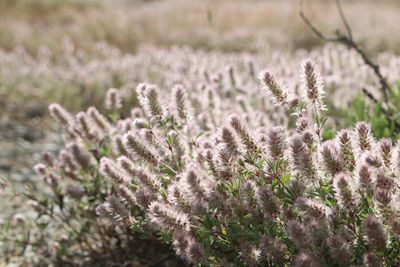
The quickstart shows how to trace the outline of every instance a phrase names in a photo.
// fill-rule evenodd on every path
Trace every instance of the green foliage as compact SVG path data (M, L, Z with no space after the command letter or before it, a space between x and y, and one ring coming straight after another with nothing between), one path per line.
M398 109L400 106L400 83L395 88L390 91L390 97L389 101L390 105L389 111L392 117L388 117L382 110L382 103L377 103L373 105L367 103L367 99L365 95L356 95L351 102L351 106L347 108L342 110L342 114L344 114L345 123L348 125L351 125L358 121L369 121L371 125L372 131L375 137L380 138L386 137L396 141L400 137L400 133L396 129L395 121L397 124L400 120Z

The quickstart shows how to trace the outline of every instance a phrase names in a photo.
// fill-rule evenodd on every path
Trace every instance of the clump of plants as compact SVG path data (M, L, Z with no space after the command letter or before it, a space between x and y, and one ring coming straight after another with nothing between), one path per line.
M172 247L175 253L187 263L206 266L345 266L362 265L369 266L398 265L400 222L399 214L398 183L400 160L400 146L388 139L374 140L369 122L357 122L353 129L341 129L331 140L326 140L323 133L327 129L324 100L324 82L313 60L305 60L302 65L297 94L293 93L268 70L259 75L263 89L259 91L260 98L266 98L283 110L283 125L266 125L261 118L257 123L255 114L263 106L255 104L258 99L239 99L234 96L240 91L234 72L230 70L230 88L221 87L218 79L210 79L201 90L190 91L179 85L173 86L168 103L156 86L146 83L138 85L136 92L140 108L133 109L130 118L121 118L118 113L123 101L117 89L108 90L105 104L110 113L104 116L94 106L73 116L56 103L50 106L50 113L62 124L67 145L56 158L47 156L36 168L51 190L52 202L58 204L49 206L49 201L33 199L38 213L49 216L61 216L67 212L73 240L84 251L97 250L103 246L123 249L136 237L155 239ZM90 216L83 221L73 215L82 213L82 207ZM81 230L89 228L88 234L82 237Z

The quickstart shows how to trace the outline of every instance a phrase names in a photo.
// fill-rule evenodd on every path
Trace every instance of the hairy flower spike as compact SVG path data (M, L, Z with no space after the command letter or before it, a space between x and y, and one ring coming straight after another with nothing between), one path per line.
M238 153L238 145L235 137L232 130L230 128L226 127L222 127L222 128L220 131L220 136L221 140L223 143L224 147L223 147L229 155L234 156Z
M269 259L271 262L278 265L283 263L285 260L285 252L287 251L287 247L285 243L273 237L269 236L262 236L260 242L259 247L262 253L262 257Z
M369 123L362 122L358 122L355 127L356 135L356 140L355 140L357 150L361 153L365 151L370 151L373 149L373 145L374 141L372 136L371 133L371 127Z
M336 144L333 140L329 140L329 141L324 142L321 149L321 156L322 162L326 171L332 176L334 176L338 173L344 171L344 164L340 155L337 146L336 148Z
M122 106L122 101L119 90L115 88L111 88L107 91L105 101L105 106L108 110L112 110L114 111L120 109Z
M374 174L373 170L368 164L360 162L358 162L355 171L356 178L359 186L368 192L372 192L373 183L372 185L372 183L374 179Z
M322 100L324 95L324 83L322 79L320 74L316 70L316 65L314 61L309 59L302 62L301 78L302 82L303 90L305 90L307 98L311 103L315 104L318 109L324 110L325 108L324 104Z
M296 221L292 220L288 222L287 229L288 236L295 244L298 248L306 247L311 245L311 238L310 234L306 228L300 223Z
M257 190L256 195L258 204L261 208L265 218L267 219L274 218L279 212L279 207L277 199L270 188L266 187L264 187Z
M113 141L113 149L115 154L117 155L121 155L127 157L129 157L129 152L126 148L123 141L123 137L119 135L116 135Z
M229 118L229 122L231 126L235 131L240 138L242 142L249 151L255 151L257 150L257 146L253 138L250 134L248 130L245 126L240 118L236 115L231 115Z
M62 125L67 126L73 121L73 118L71 114L67 111L60 105L56 103L54 103L49 106L49 111L52 117L54 118L62 124Z
M90 140L96 139L96 134L90 119L89 118L85 112L79 112L76 116L76 127L74 127L74 130L78 132L82 137L83 138Z
M396 215L397 211L392 206L392 201L394 200L393 195L391 191L379 188L376 188L374 193L375 199L375 204L376 208L381 216L385 221L385 222L389 222L396 218L397 214Z
M136 205L136 199L131 189L130 189L126 186L122 184L120 186L119 184L118 190L121 195L127 202L131 207Z
M39 163L35 165L34 168L35 172L40 175L43 176L45 176L47 173L47 166L41 163Z
M125 146L127 151L131 151L144 160L151 164L156 164L159 162L158 157L155 152L152 151L148 146L144 144L144 142L140 140L132 133L128 133L123 137Z
M340 205L350 211L356 209L358 203L358 199L353 187L353 182L349 179L352 179L347 175L343 173L338 173L334 178L334 182L336 197L338 200Z
M146 188L139 188L135 193L136 201L137 205L142 208L142 209L147 210L151 203L160 199L159 193L155 193L151 191Z
M173 88L173 92L175 103L175 108L179 119L180 119L184 122L186 122L188 118L189 113L188 100L187 94L182 85L175 85Z
M212 151L208 149L206 152L206 156L205 154L207 165L208 165L208 169L210 170L214 177L218 177L219 176L218 173L216 164L214 160L214 157Z
M268 97L272 98L273 103L277 106L285 104L287 104L288 100L288 94L284 84L282 84L277 82L275 76L268 70L266 70L261 73L260 72L259 78L263 86L263 90L264 89L267 91Z
M96 212L98 216L105 217L110 219L114 222L116 223L121 222L126 219L129 215L128 211L117 197L116 197L112 195L108 197L107 197L106 201L98 206L96 209Z
M156 194L160 193L161 185L160 181L152 174L146 170L142 168L141 168L136 171L136 177L135 177L138 182L144 186L149 190Z
M117 160L118 166L119 166L128 174L132 177L135 177L137 174L137 167L132 160L125 156L120 156Z
M239 253L242 258L243 258L244 262L251 266L255 266L259 263L261 259L261 255L262 251L255 246L247 242L242 242L244 243L240 245L240 251Z
M382 159L381 159L379 154L374 153L367 151L360 157L358 158L363 162L364 162L373 168L376 169L380 168L383 164Z
M152 85L145 85L145 88L143 92L143 100L141 103L143 108L145 112L148 117L149 118L153 120L158 120L162 118L164 114L163 109L159 101L158 90L156 86Z
M385 138L379 141L379 148L381 156L383 160L385 166L389 169L391 168L392 152L392 143L390 139Z
M87 169L94 164L94 159L92 155L80 144L75 143L71 143L66 147L71 151L71 155L73 156L74 161L78 163L83 169Z
M287 147L286 138L287 138L286 133L284 128L280 126L276 126L278 127L274 127L270 128L267 134L267 145L269 154L272 159L272 160L277 161L275 160L283 159L286 147Z
M387 191L391 191L395 190L395 180L389 176L383 171L385 170L378 170L376 174L375 185L375 189L385 190Z
M205 179L200 176L201 174L195 168L191 167L186 171L184 178L185 176L185 181L191 196L191 197L195 202L207 200L209 196L209 193L205 186Z
M185 250L186 258L189 262L194 264L199 263L203 260L204 256L204 252L202 247L200 246L202 245L193 238L190 238L188 241L187 247Z
M306 130L302 132L302 137L303 141L307 146L309 151L313 151L316 147L318 139L318 137L314 131L308 130Z
M349 247L341 237L336 235L334 236L330 236L327 241L328 246L329 248L329 252L331 257L335 263L341 266L346 266L350 265L351 261L351 255L352 255Z
M173 206L185 211L188 210L189 204L185 197L182 186L182 183L178 182L174 182L171 186L168 187L168 196L167 198L169 203Z
M110 159L105 157L103 157L100 161L100 172L105 176L113 180L119 184L125 184L129 183L129 179L127 178L125 173L121 172L116 163Z
M329 208L325 205L314 200L309 199L302 197L298 198L297 198L294 204L295 207L307 217L310 218L319 219L321 220L326 218L331 212Z
M298 133L302 133L307 129L311 127L310 125L310 121L305 117L299 117L296 122L296 132Z
M174 234L173 238L173 242L172 244L176 254L180 256L190 263L195 264L201 263L204 257L204 252L202 248L200 243L190 234L185 232L178 232Z
M77 164L76 163L73 159L73 157L70 152L64 149L60 151L59 156L59 160L61 165L66 171L73 172L77 170L78 168Z
M317 173L317 169L314 162L311 152L306 150L306 147L302 139L302 137L298 135L294 135L290 141L290 151L293 168L298 171L299 171L302 176L307 180L314 182L316 181Z
M377 250L381 250L385 249L387 240L386 234L382 224L377 217L373 216L369 216L364 223L364 229L368 244L371 248Z
M346 169L349 171L354 167L355 163L353 149L351 132L349 130L345 129L338 132L336 137L336 141L339 147L340 152L340 156L342 159Z
M103 134L107 134L110 131L111 127L111 126L107 119L94 107L89 107L87 111L88 114L93 121L94 123L97 127Z
M189 216L186 214L178 211L172 207L166 204L157 201L151 203L148 209L149 213L148 215L151 223L157 226L158 228L170 231L184 231L189 232L191 228L191 224L189 220Z

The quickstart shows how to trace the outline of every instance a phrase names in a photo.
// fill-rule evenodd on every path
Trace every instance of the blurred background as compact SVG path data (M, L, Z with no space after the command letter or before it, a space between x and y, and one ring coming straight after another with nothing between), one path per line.
M119 86L123 81L122 77L113 78L106 83L89 83L86 75L78 72L94 63L109 62L112 58L116 60L124 55L137 53L141 48L151 46L160 47L183 46L210 51L262 54L274 49L293 51L297 49L310 49L325 44L309 30L299 16L299 1L293 0L199 0L195 1L181 0L37 0L0 0L0 174L17 177L21 173L29 174L35 151L42 151L49 138L47 119L47 104L58 100L73 111L92 105L101 99L108 86ZM353 29L355 37L372 56L384 51L400 54L400 34L396 34L400 20L400 0L347 0L342 2L345 13ZM325 32L330 33L343 28L333 0L308 0L305 7L308 17ZM100 55L99 44L115 49L114 54ZM66 54L74 55L78 60L72 64Z
M298 0L150 0L144 1L122 0L1 0L0 5L0 47L8 52L22 45L31 54L36 54L39 48L44 45L56 52L60 50L60 44L67 35L77 47L86 51L92 51L96 42L104 41L126 52L134 53L144 42L159 46L188 45L197 48L231 51L261 51L266 46L275 46L291 48L309 48L320 44L319 40L309 32L298 15ZM400 21L400 3L396 0L347 0L342 3L346 14L356 34L357 39L366 44L371 51L392 50L400 53L400 35L395 34ZM341 26L335 7L335 2L330 0L309 0L306 6L309 17L327 31L332 31Z
M297 49L310 49L325 44L309 30L299 16L299 1L288 0L141 0L0 0L0 174L12 176L22 173L28 174L36 151L42 151L49 138L47 119L47 104L58 100L73 111L92 105L99 101L108 87L117 87L124 82L119 69L106 83L88 82L91 74L83 73L84 65L103 78L108 76L89 66L109 63L114 58L114 65L119 63L117 59L125 55L134 54L144 47L188 46L194 49L224 52L262 54L274 49L293 51ZM361 43L369 54L375 55L383 51L400 54L400 34L396 34L400 23L400 0L347 0L342 2L344 11L353 29L357 41ZM325 32L330 33L343 28L333 0L308 0L305 7L308 17ZM99 44L114 49L112 53L100 53ZM73 55L73 60L65 55Z

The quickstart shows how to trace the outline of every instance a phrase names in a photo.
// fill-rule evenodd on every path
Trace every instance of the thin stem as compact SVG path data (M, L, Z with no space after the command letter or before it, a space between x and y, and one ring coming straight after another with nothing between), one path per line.
M336 0L336 5L340 15L342 21L345 27L349 38L352 39L353 39L352 31L350 26L345 15L344 14L341 4L340 0Z

